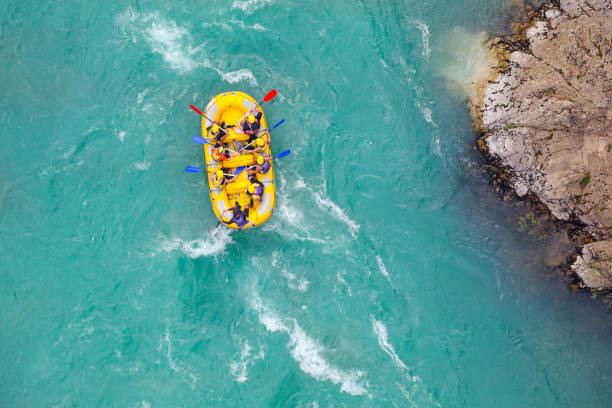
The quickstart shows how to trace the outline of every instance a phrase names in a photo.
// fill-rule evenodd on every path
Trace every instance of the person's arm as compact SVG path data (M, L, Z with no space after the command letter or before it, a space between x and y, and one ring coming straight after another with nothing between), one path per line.
M244 134L243 125L243 123L242 123L246 118L246 116L243 116L242 118L237 121L234 127L234 132L238 134Z
M240 128L242 127L236 126L234 129L234 133L239 134L244 134L244 131Z

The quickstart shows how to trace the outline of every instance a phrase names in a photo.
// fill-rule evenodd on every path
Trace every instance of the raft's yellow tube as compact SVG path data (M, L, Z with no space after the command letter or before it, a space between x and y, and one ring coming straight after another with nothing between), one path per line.
M231 149L237 151L236 142L244 142L248 139L248 135L238 134L231 129L248 112L258 104L251 96L238 91L218 94L207 105L202 118L202 137L208 139L208 130L212 124L212 120L218 123L224 122L230 130L226 141ZM242 209L251 201L245 190L249 183L246 169L231 183L223 190L214 186L212 181L208 180L210 198L215 216L221 221L223 214L229 220L232 215L230 210L237 201ZM275 191L273 162L271 168L266 175L257 174L257 178L264 186L262 202L254 202L249 211L248 222L242 229L251 228L262 224L270 218L275 207ZM221 168L227 173L233 172L236 167L253 165L257 154L243 154L226 161L217 162L212 157L211 151L213 146L205 143L204 148L205 159L209 173ZM260 122L262 130L268 128L265 116L263 113ZM270 144L266 144L263 155L271 156ZM229 225L223 222L228 227L238 229L237 224L233 223ZM260 131L261 135L269 134Z

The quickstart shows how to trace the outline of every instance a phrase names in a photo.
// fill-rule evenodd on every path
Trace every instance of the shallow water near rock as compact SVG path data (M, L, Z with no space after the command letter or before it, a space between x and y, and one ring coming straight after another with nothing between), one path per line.
M470 65L455 61L447 40L449 33L499 32L509 7L506 1L418 2L302 2L252 0L175 6L172 2L133 2L110 7L100 1L84 4L4 2L0 7L0 74L5 80L0 92L1 179L0 280L0 406L87 406L156 407L179 406L398 406L427 407L608 406L612 391L611 325L609 312L585 294L572 292L551 272L548 249L558 243L535 240L517 230L517 211L500 202L482 170L465 101L449 81L447 66L457 66L457 78L469 78ZM280 96L263 107L271 123L287 119L273 134L272 151L293 150L276 167L278 208L269 222L257 230L238 232L217 228L202 175L184 173L185 165L202 165L203 153L190 139L199 132L199 119L187 105L202 107L218 92L237 89L260 99L274 87Z

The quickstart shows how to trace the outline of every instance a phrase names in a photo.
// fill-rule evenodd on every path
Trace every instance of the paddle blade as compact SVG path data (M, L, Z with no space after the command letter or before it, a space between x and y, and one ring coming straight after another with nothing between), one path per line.
M197 108L192 104L190 104L191 109L192 109L200 115L203 116L203 113Z
M273 99L273 98L277 96L277 91L274 89L273 89L264 97L263 102L268 102Z
M280 121L271 128L271 130L274 129L280 125L286 120L284 119L283 119Z
M198 173L202 173L203 171L202 169L197 167L191 166L186 166L186 172Z
M245 166L241 166L235 169L237 170L234 172L234 176L237 176L243 172L246 167Z
M208 143L208 140L203 138L196 135L197 136L193 136L192 141L196 143L201 144L203 145Z
M290 149L287 150L282 152L277 155L276 158L282 158L290 154Z

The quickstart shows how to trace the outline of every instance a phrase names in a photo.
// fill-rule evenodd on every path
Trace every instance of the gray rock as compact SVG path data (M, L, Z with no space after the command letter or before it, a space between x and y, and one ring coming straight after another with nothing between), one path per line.
M487 135L486 144L490 153L513 171L511 183L520 197L532 191L560 220L578 219L586 225L585 231L596 240L612 252L612 0L561 0L559 9L550 5L524 34L529 47L509 53L507 69L485 88L483 101L476 104L481 107L482 127ZM604 263L608 273L596 278L586 274L580 275L586 284L593 287L602 287L601 279L608 279L612 284L612 263Z
M590 243L584 246L582 255L577 257L576 261L572 264L572 268L577 275L581 278L585 285L591 288L600 290L605 289L612 289L611 283L612 281L612 241L597 241L599 242Z

